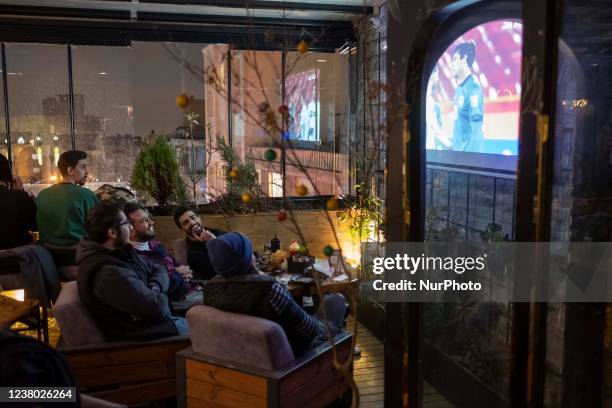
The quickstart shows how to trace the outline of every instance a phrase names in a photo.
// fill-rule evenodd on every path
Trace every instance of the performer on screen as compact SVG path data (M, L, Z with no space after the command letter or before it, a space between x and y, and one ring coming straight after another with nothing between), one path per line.
M428 84L427 91L427 100L426 121L427 125L426 148L428 149L443 150L450 150L452 147L452 143L449 137L445 134L443 130L442 113L439 100L439 76L438 67L436 66L432 71Z
M483 116L484 110L482 89L476 77L472 72L472 66L475 59L476 47L473 41L461 43L455 47L453 54L451 66L452 74L457 82L457 86L455 91L454 104L455 118L453 136L453 151L483 152Z

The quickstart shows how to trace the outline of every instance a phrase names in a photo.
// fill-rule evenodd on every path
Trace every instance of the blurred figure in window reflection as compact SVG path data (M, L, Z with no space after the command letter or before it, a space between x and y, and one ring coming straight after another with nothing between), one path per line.
M96 205L99 201L93 191L83 187L89 174L87 167L87 153L74 150L65 152L60 155L57 165L62 176L61 182L41 191L38 196L38 202L37 219L41 240L53 254L57 265L75 265L76 245L85 234L85 220L90 209Z
M128 242L133 223L126 217L120 204L105 201L94 207L87 216L86 227L87 236L80 241L77 256L79 271L77 283L80 299L95 319L108 340L143 340L171 336L188 332L185 319L172 316L167 295L169 281L166 269L140 257Z
M162 243L154 239L155 235L154 222L146 210L136 203L126 203L124 209L125 214L132 223L132 229L130 234L129 241L139 255L155 264L165 267L168 273L169 280L168 297L173 301L178 301L184 299L186 294L191 291L192 288L189 282L194 275L189 266L181 265L179 266Z
M476 44L472 41L458 44L454 50L451 65L452 74L457 83L454 100L454 116L453 147L454 151L483 152L483 115L484 109L482 88L476 77L472 72L472 66L474 62L476 54Z
M452 144L448 137L444 133L442 127L442 117L439 99L439 73L437 65L433 70L430 77L427 88L426 119L427 129L426 144L428 149L443 150L449 150L452 146Z
M178 228L182 230L186 236L185 240L187 247L187 258L188 264L193 272L195 278L200 279L207 280L213 277L215 273L209 257L207 246L209 241L224 233L224 231L204 227L200 218L190 209L186 207L178 207L174 214L174 220Z
M28 244L33 240L28 231L36 231L36 206L34 200L23 190L23 186L19 177L13 176L8 160L4 155L0 154L0 232L0 249L7 249Z

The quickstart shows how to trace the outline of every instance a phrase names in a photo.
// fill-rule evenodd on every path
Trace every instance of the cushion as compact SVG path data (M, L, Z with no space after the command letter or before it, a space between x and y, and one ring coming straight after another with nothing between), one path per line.
M174 258L179 265L188 265L187 256L187 244L184 238L180 238L173 241L172 245L173 249Z
M76 265L72 266L58 266L58 271L61 281L64 282L76 281L78 276L79 269L80 268Z
M23 278L21 272L21 257L13 251L7 250L0 250L0 290L7 290L22 289L24 286Z
M105 341L102 333L94 319L79 299L78 290L76 281L71 281L64 284L58 298L53 307L53 313L59 325L62 338L66 346L74 346L103 343Z
M199 305L190 309L187 314L191 342L194 352L229 361L267 370L275 370L293 362L295 358L284 331L277 323L261 318L245 315L226 312L207 306Z

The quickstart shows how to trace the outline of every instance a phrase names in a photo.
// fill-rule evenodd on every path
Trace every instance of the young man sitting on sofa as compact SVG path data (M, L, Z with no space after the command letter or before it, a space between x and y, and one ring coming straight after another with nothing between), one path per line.
M107 340L146 340L188 333L186 319L171 316L167 294L169 282L168 274L165 268L140 257L128 242L132 224L124 213L121 205L110 202L101 202L89 212L85 225L86 237L80 241L77 252L77 260L79 264L78 289L80 299L96 321Z
M169 281L168 297L173 303L175 313L181 313L187 310L191 306L202 303L202 294L200 286L192 283L191 280L193 273L188 265L179 265L173 257L162 243L154 239L156 235L153 220L142 206L136 203L129 202L124 205L124 212L128 218L132 223L132 229L130 235L129 241L139 255L155 264L165 267L168 273Z
M327 340L324 322L318 318L320 313L315 317L308 314L296 303L287 289L272 277L260 274L257 270L250 240L241 233L231 232L222 235L208 242L208 253L213 267L217 274L204 287L204 304L228 312L245 314L267 319L278 323L283 329L295 354L299 355L320 345ZM320 311L324 306L332 337L341 332L346 309L344 297L338 293L326 296Z
M178 228L182 230L185 234L185 241L187 252L187 263L193 271L195 279L208 280L216 274L210 262L207 246L209 242L225 232L223 231L204 227L200 218L195 212L186 207L180 207L175 210L174 216L174 220Z
M158 265L164 266L168 273L169 283L168 295L171 301L181 300L192 288L189 282L194 275L189 266L178 265L162 243L154 239L156 235L155 233L154 222L145 209L137 203L126 203L124 207L124 212L132 224L129 241L139 255Z

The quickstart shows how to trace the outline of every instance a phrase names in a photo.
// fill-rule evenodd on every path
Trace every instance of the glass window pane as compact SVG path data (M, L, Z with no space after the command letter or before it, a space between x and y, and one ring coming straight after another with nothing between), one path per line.
M584 4L576 0L564 0L561 7L557 73L556 104L554 131L554 157L551 216L551 242L609 242L612 238L610 219L610 197L612 193L612 91L610 79L612 74L611 43L607 28L612 20L609 14L609 4L595 3L584 11L583 19L594 24L585 24L574 16L583 10ZM612 343L607 340L601 357L601 338L597 338L592 329L578 338L574 334L578 324L593 327L603 326L606 315L609 327L611 309L595 304L584 305L552 303L548 305L545 399L545 405L549 407L571 406L590 402L579 402L575 390L579 387L588 392L589 388L581 382L577 386L575 373L587 365L594 370L601 364L604 382L601 407L612 404ZM577 366L577 360L585 365Z
M3 79L0 79L0 90L1 94L0 105L0 151L4 156L8 158L8 153L7 149L8 143L8 137L6 131L5 111L4 98L4 83ZM2 74L2 70L0 68L0 74ZM1 55L0 58L0 65L1 63Z
M205 111L206 123L209 127L209 134L216 140L218 136L229 143L228 83L227 64L228 46L219 44L211 44L204 47L203 54L204 75L206 79L204 86L205 91ZM224 168L224 163L219 154L213 154L207 169L206 178L209 193L214 196L223 194L227 189L226 174Z
M88 166L94 188L100 183L115 183L125 184L130 178L137 148L134 144L133 109L130 78L130 59L132 51L127 47L79 46L72 48L75 110L76 148L88 152Z
M290 52L287 57L286 88L286 102L290 116L288 133L289 147L287 154L286 182L287 196L296 195L296 187L303 183L308 189L308 195L323 194L347 194L349 178L348 155L348 112L349 68L347 55L324 53L309 53L302 55L296 52ZM308 178L304 173L303 168L307 169Z
M280 124L278 112L278 108L281 104L281 79L282 53L277 51L237 51L232 54L232 124L233 146L241 160L252 160L255 167L261 174L261 187L263 192L270 197L282 197L281 159L280 148L281 135L279 131L270 131L266 123L267 105L276 115L276 123ZM272 148L277 153L275 160L265 160L265 152Z
M189 193L188 198L192 201L202 202L205 198L206 185L204 176L206 164L204 146L204 120L203 45L148 42L133 42L131 47L97 47L81 46L73 48L73 63L75 98L75 117L77 132L77 147L90 152L95 186L104 183L128 186L136 159L141 149L159 137L165 137L175 149L180 166L182 178ZM178 95L185 95L187 104L183 110L176 105ZM188 111L195 113L190 122L187 116Z
M430 73L424 98L426 106L426 194L425 235L427 241L448 242L464 242L478 248L485 242L508 241L513 239L516 187L516 166L518 151L522 38L522 24L517 20L492 20L474 27L466 27L462 35L440 46L444 51ZM424 305L424 345L425 387L432 391L423 396L425 407L443 397L456 406L506 406L509 394L512 310L509 303L495 302L495 294L509 291L513 282L502 274L486 277L469 274L470 278L481 283L483 290L477 294L470 294L458 302L428 303ZM458 369L456 376L448 377L447 372ZM479 389L487 387L487 392L464 392Z
M68 83L67 47L58 45L26 44L6 44L7 85L8 89L11 130L11 137L14 173L22 178L23 182L38 185L29 189L35 193L56 180L59 174L56 165L61 152L71 148Z

